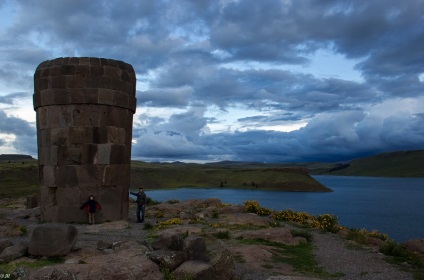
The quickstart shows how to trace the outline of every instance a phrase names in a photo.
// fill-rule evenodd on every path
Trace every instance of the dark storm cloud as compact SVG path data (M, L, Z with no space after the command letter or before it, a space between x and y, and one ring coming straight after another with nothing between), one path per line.
M341 159L395 149L423 149L422 111L402 101L403 97L422 105L424 62L424 6L422 0L328 1L301 0L291 1L264 0L228 1L199 1L195 0L165 1L48 0L44 1L20 0L14 3L9 23L0 27L0 84L8 89L0 94L0 103L12 105L19 98L25 98L24 94L11 92L30 92L32 88L32 76L39 62L60 56L85 56L108 57L125 61L133 65L142 88L137 91L138 112L145 110L134 126L134 155L151 159L225 159L271 161L294 160L320 160ZM288 70L294 65L307 68L313 62L312 58L320 49L357 61L356 68L363 80L351 80L347 77L339 78L318 76ZM22 119L10 117L0 110L0 132L15 135L15 147L33 152L35 148L35 128ZM250 132L212 133L208 125L219 122L208 114L209 107L218 107L223 114L234 108L248 109L256 113L238 119L238 124ZM284 132L255 130L262 126L290 124L307 120L308 124L298 131ZM168 109L167 116L154 117L147 112ZM376 105L388 103L395 107L381 106ZM398 110L397 106L405 106L405 110ZM169 113L177 107L179 113Z
M37 142L36 131L35 127L31 126L28 122L22 119L14 117L10 117L2 110L0 110L0 133L13 135L16 137L11 144L16 150L21 153L33 155L33 156L37 155ZM6 141L0 138L0 145L6 145Z
M19 92L15 93L12 93L7 95L1 96L0 97L0 103L8 104L11 105L15 104L16 100L19 99L32 97L31 94L24 92Z
M0 110L0 133L13 134L18 136L25 135L34 135L36 134L35 127L31 126L28 122L22 119L13 116L9 117L6 114L3 110Z

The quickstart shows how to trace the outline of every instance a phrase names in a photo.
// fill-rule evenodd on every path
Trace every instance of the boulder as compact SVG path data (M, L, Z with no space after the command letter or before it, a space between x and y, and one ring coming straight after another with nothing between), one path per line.
M30 255L37 256L64 256L68 254L73 248L76 242L77 238L78 232L76 227L72 225L53 225L45 225L34 228L32 235L30 239L28 251Z
M302 242L306 243L306 239L302 237L293 237L290 229L286 228L266 228L268 229L256 230L248 230L234 234L234 238L257 239L259 238L273 242L277 242L289 245L297 245Z
M410 251L424 258L424 238L420 239L417 239L406 241L403 245Z
M162 267L170 269L171 271L175 269L187 260L186 252L180 251L162 250L158 250L148 253L148 257L154 262L160 266L158 267Z
M203 280L216 280L214 273L213 267L209 263L201 261L195 260L192 260L185 262L176 269L173 273L175 279L180 280L184 279Z
M104 240L99 240L97 243L97 249L100 250L108 249L112 249L113 244L112 242L102 241Z
M163 276L159 269L159 266L149 259L146 255L146 247L134 241L135 242L122 242L120 248L116 252L109 254L103 254L91 256L84 256L84 252L80 252L80 256L73 252L74 258L84 258L84 264L61 264L42 268L32 272L29 279L39 280L44 279L68 279L63 277L67 275L78 277L69 279L102 279L105 280L124 279L139 280L137 279L152 280L162 279ZM58 272L61 272L63 278L48 278L49 275L53 275Z
M5 248L3 251L0 255L0 262L4 262L7 263L13 260L17 259L26 255L28 251L28 246L24 245L15 245Z
M9 240L0 240L0 253L2 253L4 249L8 247L13 246L13 242Z
M209 261L210 259L208 255L207 256L206 245L204 238L196 236L189 236L183 240L183 251L187 254L187 258L190 260L194 260Z
M23 233L22 232L18 230L18 225L14 222L7 219L0 219L0 238L7 237L14 237L19 236Z
M235 279L236 275L235 268L235 262L232 255L229 250L228 250L224 248L223 249L219 251L217 255L211 260L210 264L212 265L216 279L225 279L230 280Z
M168 232L162 232L160 235L159 240L156 241L152 243L152 247L156 250L163 249L168 249L176 251L181 251L183 248L183 241L182 234L166 231Z
M38 195L31 195L26 197L26 208L29 209L30 209L38 207L39 202L38 204L39 199Z
M11 275L12 276L11 279L19 279L23 280L25 279L29 279L29 269L27 267L21 266L23 267L19 267L14 270Z

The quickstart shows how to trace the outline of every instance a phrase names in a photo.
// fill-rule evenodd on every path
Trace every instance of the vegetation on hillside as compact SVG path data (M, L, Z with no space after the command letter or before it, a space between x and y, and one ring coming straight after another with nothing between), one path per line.
M333 164L315 171L314 174L329 174L334 175L357 176L384 177L424 177L424 150L417 150L415 151L402 151L383 153L368 157L356 159L346 163Z
M239 165L231 166L227 165L223 166L216 164L196 164L148 163L135 161L132 164L131 180L134 187L141 186L150 189L187 187L226 188L249 188L266 190L301 191L331 191L307 174L307 170L303 168L274 167L270 167L259 165Z

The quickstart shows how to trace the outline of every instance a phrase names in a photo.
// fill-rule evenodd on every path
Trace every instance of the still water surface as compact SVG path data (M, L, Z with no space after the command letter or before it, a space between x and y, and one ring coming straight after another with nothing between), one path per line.
M149 190L145 193L154 200L165 201L169 199L178 199L182 201L189 199L215 197L226 203L242 204L247 200L257 200L261 206L276 210L291 209L298 211L305 211L314 215L328 213L338 216L340 224L349 227L358 228L375 229L383 233L387 233L390 237L398 242L402 242L411 239L424 238L424 178L386 178L364 177L330 176L314 176L314 178L333 190L333 192L325 193L297 192L266 191L256 190L222 189L210 189L184 188L172 190Z

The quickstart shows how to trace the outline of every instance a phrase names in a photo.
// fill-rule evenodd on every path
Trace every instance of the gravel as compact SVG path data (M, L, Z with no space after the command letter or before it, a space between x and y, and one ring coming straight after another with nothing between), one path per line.
M322 234L315 231L314 236L315 256L317 261L328 273L338 273L345 276L336 277L331 279L354 280L401 280L413 280L413 274L406 272L398 265L394 264L390 264L384 260L384 255L369 248L363 248L350 244L348 240L343 239L336 235L332 234Z

